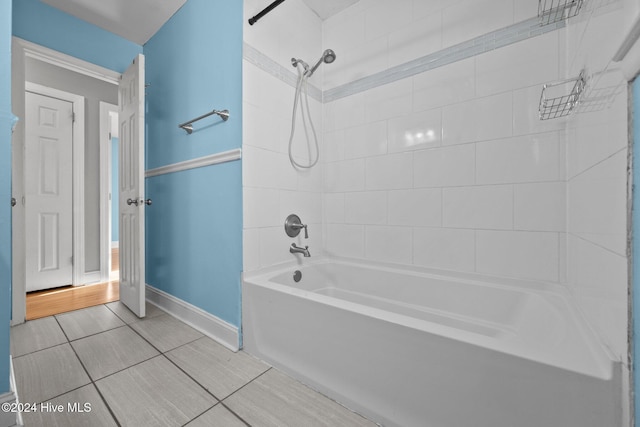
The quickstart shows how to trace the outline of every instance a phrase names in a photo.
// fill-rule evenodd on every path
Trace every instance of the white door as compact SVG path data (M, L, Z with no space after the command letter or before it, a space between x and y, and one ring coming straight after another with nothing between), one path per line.
M120 300L139 317L145 317L145 236L144 169L144 85L144 55L138 55L122 77L119 87L119 134L120 138L119 163L119 198L120 220L119 228L120 262Z
M73 268L72 202L73 188L72 162L73 146L73 103L30 92L25 93L25 197L26 259L26 290L30 291L72 284Z

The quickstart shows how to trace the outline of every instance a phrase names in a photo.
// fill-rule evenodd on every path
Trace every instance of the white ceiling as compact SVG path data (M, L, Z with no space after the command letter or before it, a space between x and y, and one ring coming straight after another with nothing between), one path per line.
M358 2L360 0L303 0L307 5L310 8L322 19L326 19L335 14Z
M180 7L187 1L185 0L60 0L42 0L43 2L74 16L118 35L129 40L141 45L145 44Z
M145 44L187 0L49 0L40 0L49 5L141 45ZM360 0L303 0L323 21ZM272 0L265 0L265 7L269 5Z

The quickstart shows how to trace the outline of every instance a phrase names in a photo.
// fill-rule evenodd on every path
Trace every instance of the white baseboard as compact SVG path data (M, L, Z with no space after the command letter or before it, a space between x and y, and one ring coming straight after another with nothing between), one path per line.
M19 402L13 367L11 356L10 357L10 387L11 391L0 396L0 406L6 403L15 404ZM7 427L22 426L23 424L22 418L20 412L10 412L0 411L0 427Z
M99 283L104 280L103 279L101 275L101 271L97 270L99 271L86 272L81 276L81 280L80 283L73 285L82 285L95 283Z
M147 284L146 287L146 299L150 302L223 345L229 349L235 352L239 351L240 341L239 331L238 328L215 316L195 306Z

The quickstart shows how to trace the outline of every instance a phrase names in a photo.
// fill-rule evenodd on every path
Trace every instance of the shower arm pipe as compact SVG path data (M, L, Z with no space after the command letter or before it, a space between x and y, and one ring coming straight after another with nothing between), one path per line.
M276 7L285 1L286 0L276 0L256 15L249 19L248 22L250 25L254 25L257 21L267 14Z
M216 114L221 117L223 121L228 121L230 114L228 110L215 110L215 109L207 113L188 121L178 125L179 128L181 128L187 132L187 134L191 134L193 132L193 128L192 124L197 121L210 116Z

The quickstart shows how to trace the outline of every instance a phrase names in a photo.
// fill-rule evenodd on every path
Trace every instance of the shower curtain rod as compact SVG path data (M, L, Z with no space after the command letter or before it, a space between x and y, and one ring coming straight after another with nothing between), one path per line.
M252 25L276 7L285 1L286 0L276 0L256 15L248 20L248 24Z

